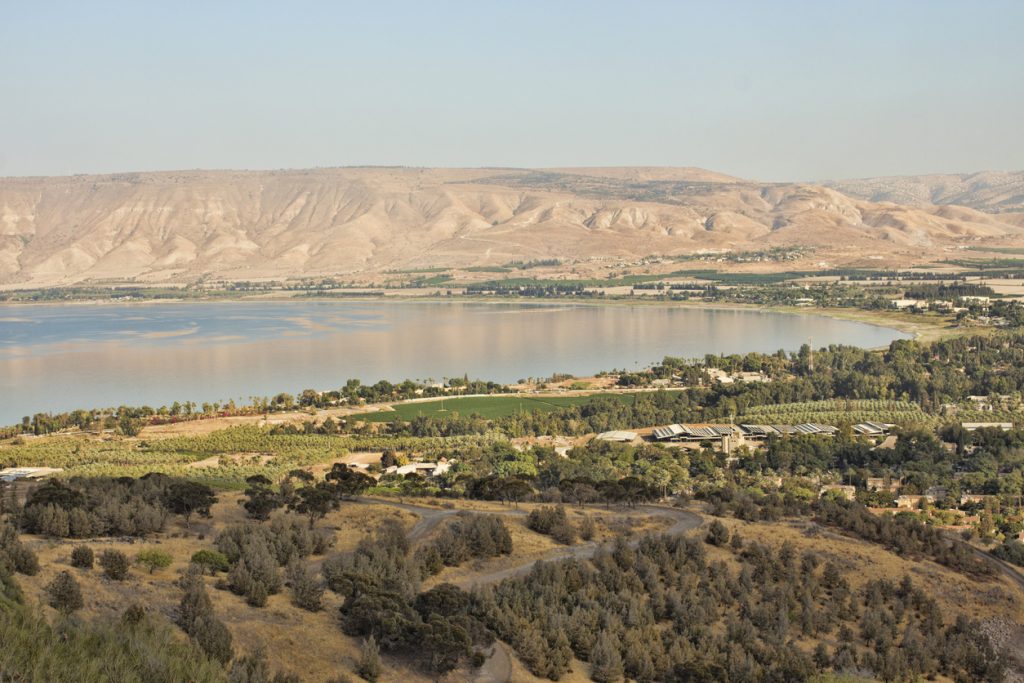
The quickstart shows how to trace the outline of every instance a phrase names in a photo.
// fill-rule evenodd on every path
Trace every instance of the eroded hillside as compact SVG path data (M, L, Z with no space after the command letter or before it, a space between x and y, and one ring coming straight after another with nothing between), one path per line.
M851 198L837 190L819 185L757 183L697 169L568 169L546 170L480 169L344 168L269 172L194 171L0 180L0 282L45 286L92 280L182 282L208 276L240 280L376 272L409 267L489 265L531 259L639 258L650 255L676 255L711 249L743 249L790 245L811 245L842 260L878 253L918 258L930 248L952 244L1014 241L1024 237L1024 214L992 214L961 206L898 205Z

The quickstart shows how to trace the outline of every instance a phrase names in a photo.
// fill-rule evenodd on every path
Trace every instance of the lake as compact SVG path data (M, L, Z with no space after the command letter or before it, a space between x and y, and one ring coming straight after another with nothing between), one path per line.
M446 302L229 302L69 305L0 305L0 424L11 424L32 413L123 405L168 405L174 401L242 400L287 391L339 388L347 379L436 380L461 375L504 382L562 372L581 375L614 368L636 370L668 356L702 357L706 354L793 351L811 339L815 347L838 343L875 348L907 335L889 328L810 315L649 305L567 305Z

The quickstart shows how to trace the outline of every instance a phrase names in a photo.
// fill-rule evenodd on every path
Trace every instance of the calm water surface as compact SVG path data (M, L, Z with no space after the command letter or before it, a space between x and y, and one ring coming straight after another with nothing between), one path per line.
M675 307L392 302L206 302L163 304L0 306L0 423L7 424L36 412L122 405L168 405L174 401L248 400L254 395L340 387L348 377L366 381L441 378L461 375L504 382L565 372L579 375L612 368L635 369L670 356L701 357L708 353L795 350L811 338L816 347L838 342L872 348L907 335L887 328L827 318L752 311L694 309Z

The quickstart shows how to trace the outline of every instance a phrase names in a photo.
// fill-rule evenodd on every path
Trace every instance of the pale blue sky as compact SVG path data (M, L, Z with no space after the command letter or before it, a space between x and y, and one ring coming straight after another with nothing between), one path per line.
M615 2L580 1L514 2L115 2L0 0L0 176L200 168L285 168L371 164L435 166L692 165L763 180L819 179L891 174L1024 168L1024 1L905 1Z

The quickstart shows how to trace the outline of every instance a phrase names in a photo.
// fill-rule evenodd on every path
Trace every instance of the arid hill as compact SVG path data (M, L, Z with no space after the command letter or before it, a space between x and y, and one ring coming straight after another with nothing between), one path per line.
M971 174L957 174L885 177L850 180L826 183L831 187L851 196L876 202L882 201L921 206L932 204L942 205L953 204L964 206L987 212L1024 212L1024 171L1014 172L982 172Z
M633 259L651 255L678 255L713 249L754 249L793 245L813 246L839 263L878 254L916 260L954 244L1024 242L1024 213L988 213L963 206L905 205L856 199L823 185L757 183L699 169L652 168L518 169L339 168L278 171L193 171L40 178L0 178L0 283L45 286L90 281L186 282L205 276L238 280L366 273L414 267L491 265L530 259Z

